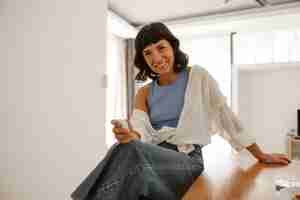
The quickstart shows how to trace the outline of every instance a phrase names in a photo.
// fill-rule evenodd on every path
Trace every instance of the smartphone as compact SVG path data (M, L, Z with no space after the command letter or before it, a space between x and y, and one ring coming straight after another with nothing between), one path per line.
M116 120L112 120L112 125L113 123L116 127L121 128L125 128L129 129L129 124L127 119L114 119Z

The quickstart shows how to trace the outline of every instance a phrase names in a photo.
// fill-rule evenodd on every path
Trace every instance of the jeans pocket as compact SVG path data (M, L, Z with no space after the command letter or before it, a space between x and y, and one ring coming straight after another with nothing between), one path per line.
M198 175L202 174L202 173L204 169L204 164L202 151L202 147L199 145L195 145L195 149L191 152L188 154L192 161L192 166L191 164L192 170L194 175Z
M191 152L188 154L192 159L196 160L202 164L203 164L203 161L202 148L200 145L195 145L195 149Z

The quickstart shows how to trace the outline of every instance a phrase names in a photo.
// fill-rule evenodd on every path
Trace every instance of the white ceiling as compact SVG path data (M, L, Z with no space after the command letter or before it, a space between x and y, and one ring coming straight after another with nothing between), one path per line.
M167 22L201 16L210 16L218 14L230 13L231 12L238 11L255 8L266 7L271 7L280 4L286 4L294 2L299 2L300 0L146 0L108 0L109 6L108 4L109 9L120 16L124 19L130 24L134 26L139 26L150 22L157 21ZM264 5L260 4L261 1Z

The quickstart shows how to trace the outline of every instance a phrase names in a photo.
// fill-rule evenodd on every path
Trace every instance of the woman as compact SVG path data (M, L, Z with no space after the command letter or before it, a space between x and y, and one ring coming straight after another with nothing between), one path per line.
M150 77L153 81L139 90L135 100L135 108L129 122L129 127L123 126L120 121L112 120L114 134L119 143L114 145L99 164L72 194L72 199L83 200L96 200L101 199L124 200L153 199L179 200L204 169L201 148L210 142L210 136L216 132L222 136L238 151L245 148L260 162L286 165L289 161L286 156L275 154L264 153L258 146L253 138L244 131L240 123L226 104L226 99L221 93L216 82L206 70L198 66L188 67L188 57L179 49L179 41L163 23L152 23L143 27L138 34L135 41L136 54L135 59L135 65L140 71L137 77L138 80L145 80Z

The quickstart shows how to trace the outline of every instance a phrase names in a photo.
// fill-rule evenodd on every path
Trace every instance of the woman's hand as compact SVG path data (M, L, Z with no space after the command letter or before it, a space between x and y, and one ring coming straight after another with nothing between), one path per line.
M254 143L247 147L246 147L251 154L259 161L266 164L275 164L286 165L290 163L290 161L287 157L286 155L282 154L272 154L264 153L259 147L256 143Z
M269 154L265 153L261 155L260 155L258 159L261 162L267 164L276 164L287 165L291 162L290 161L287 157L286 155L282 154Z
M132 130L125 128L122 127L120 123L116 120L112 120L111 123L114 126L112 130L115 135L115 138L121 143L127 143L133 140L136 140L140 138L138 133Z

